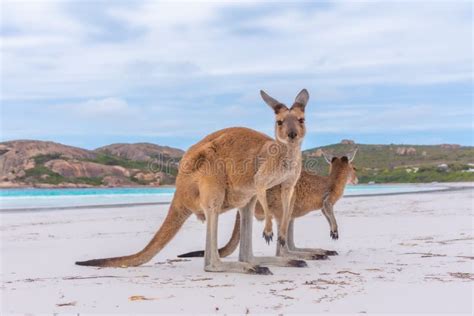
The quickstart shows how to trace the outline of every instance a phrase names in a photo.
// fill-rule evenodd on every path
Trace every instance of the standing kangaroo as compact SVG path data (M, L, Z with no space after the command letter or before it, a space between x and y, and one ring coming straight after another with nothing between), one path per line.
M107 267L117 267L138 266L151 260L175 235L192 213L198 217L207 221L204 270L215 272L234 272L264 274L271 274L270 270L258 264L271 264L283 266L307 266L304 261L278 257L254 257L252 251L252 221L256 198L272 186L282 185L283 210L288 210L294 185L299 176L301 168L301 155L300 146L305 133L304 110L309 98L308 92L304 88L297 96L291 109L261 91L262 99L274 110L276 119L275 126L276 141L264 134L247 128L228 128L212 133L190 148L184 155L179 166L179 171L176 181L176 190L167 215L160 228L144 249L134 254L126 256L75 262L79 265ZM239 262L222 262L219 256L217 242L219 214L234 208L239 208L241 223L241 230ZM286 236L288 222L283 227Z
M320 249L304 248L296 248L294 241L294 219L301 217L312 211L321 209L329 224L330 228L330 237L337 240L339 236L337 223L334 216L333 207L338 200L342 197L346 184L357 184L358 180L356 174L356 170L352 163L357 151L357 149L348 155L340 157L332 157L323 152L324 159L330 164L330 169L329 176L320 176L303 170L295 188L295 196L293 210L288 231L288 243L284 246L277 244L276 252L277 256L289 256L309 260L316 259L326 259L328 255L337 255L336 251ZM268 202L271 211L279 223L282 216L282 210L280 196L280 186L277 186L267 191ZM231 238L225 246L219 249L219 253L221 257L225 257L233 253L237 246L240 236L240 228L239 213L237 213L236 220ZM180 255L177 257L202 257L205 251L195 251ZM255 217L259 220L264 220L264 213L261 206L257 205L255 212Z

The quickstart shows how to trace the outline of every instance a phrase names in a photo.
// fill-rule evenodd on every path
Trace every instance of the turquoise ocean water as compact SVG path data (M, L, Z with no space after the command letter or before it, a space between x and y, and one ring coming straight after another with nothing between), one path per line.
M175 188L93 188L71 189L0 189L0 209L46 207L96 205L125 204L142 203L165 202L171 201ZM358 195L423 191L442 188L440 186L426 185L400 184L395 185L348 185L345 191L345 195Z

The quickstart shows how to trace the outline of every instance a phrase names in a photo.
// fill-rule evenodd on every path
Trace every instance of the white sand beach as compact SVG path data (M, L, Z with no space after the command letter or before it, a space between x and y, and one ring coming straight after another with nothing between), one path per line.
M308 268L269 267L274 274L270 276L203 272L203 258L187 259L176 259L177 254L204 248L205 226L194 217L190 218L173 241L147 265L131 268L93 268L74 265L74 261L109 256L130 254L142 248L161 224L167 212L167 206L141 206L112 209L108 208L12 213L1 213L1 314L16 313L227 313L310 313L320 312L343 313L472 313L474 276L473 190L472 184L470 189L458 191L382 196L343 198L335 207L340 237L338 241L330 240L327 221L317 211L296 221L296 241L298 246L315 247L337 250L339 255L323 261L308 261ZM275 244L268 246L261 237L262 223L254 224L254 248L257 255L273 255ZM220 217L219 244L224 244L231 233L236 212L232 211ZM236 260L236 254L226 260Z

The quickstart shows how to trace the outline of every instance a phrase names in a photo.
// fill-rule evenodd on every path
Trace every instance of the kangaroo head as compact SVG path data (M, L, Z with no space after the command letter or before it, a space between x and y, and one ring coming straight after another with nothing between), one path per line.
M334 172L340 174L346 174L346 184L358 184L358 179L356 173L357 169L352 162L354 159L358 149L357 147L352 153L339 157L334 157L328 154L323 151L322 154L325 159L330 165L330 174Z
M305 108L309 98L308 90L304 89L298 93L292 106L289 108L284 104L278 101L270 96L262 90L260 92L263 99L274 111L275 115L275 137L277 141L287 144L300 144L302 141L306 133L305 120Z

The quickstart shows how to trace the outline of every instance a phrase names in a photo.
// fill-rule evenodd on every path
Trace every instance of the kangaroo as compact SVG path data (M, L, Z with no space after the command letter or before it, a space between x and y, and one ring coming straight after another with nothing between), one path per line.
M356 169L352 163L357 151L357 148L350 155L339 157L332 157L323 152L324 159L330 164L330 169L329 176L322 176L303 170L295 188L295 193L294 204L288 231L288 243L285 247L277 243L276 256L288 256L310 260L325 259L330 255L337 255L336 251L320 249L300 248L296 247L294 241L294 220L307 214L312 211L321 209L329 224L330 228L330 237L337 240L339 236L337 223L334 216L333 207L338 200L342 197L346 184L358 184L358 179L356 173ZM280 185L269 189L267 194L270 210L279 222L282 215L282 211L280 199ZM219 249L219 253L221 257L225 257L233 253L237 246L240 237L239 214L237 213L236 220L231 238L225 246ZM195 251L180 255L177 257L202 257L205 251ZM259 220L264 220L264 212L261 205L257 205L255 211L255 217Z
M211 272L235 272L255 274L271 274L270 270L260 264L302 267L306 266L305 261L278 257L254 257L252 253L252 223L253 213L258 195L275 185L281 185L283 209L288 210L294 183L299 176L301 163L293 163L301 160L300 145L305 134L304 111L309 98L308 90L304 89L297 95L294 103L290 108L261 91L262 98L275 112L275 140L264 134L247 128L236 127L224 129L211 134L189 148L181 160L176 181L176 190L167 215L160 228L148 244L140 251L132 255L76 262L77 265L107 267L124 267L141 265L152 259L175 235L193 212L199 219L205 219L207 223L204 263L204 270ZM238 262L222 262L219 256L217 242L219 214L238 207L241 220L240 253Z

